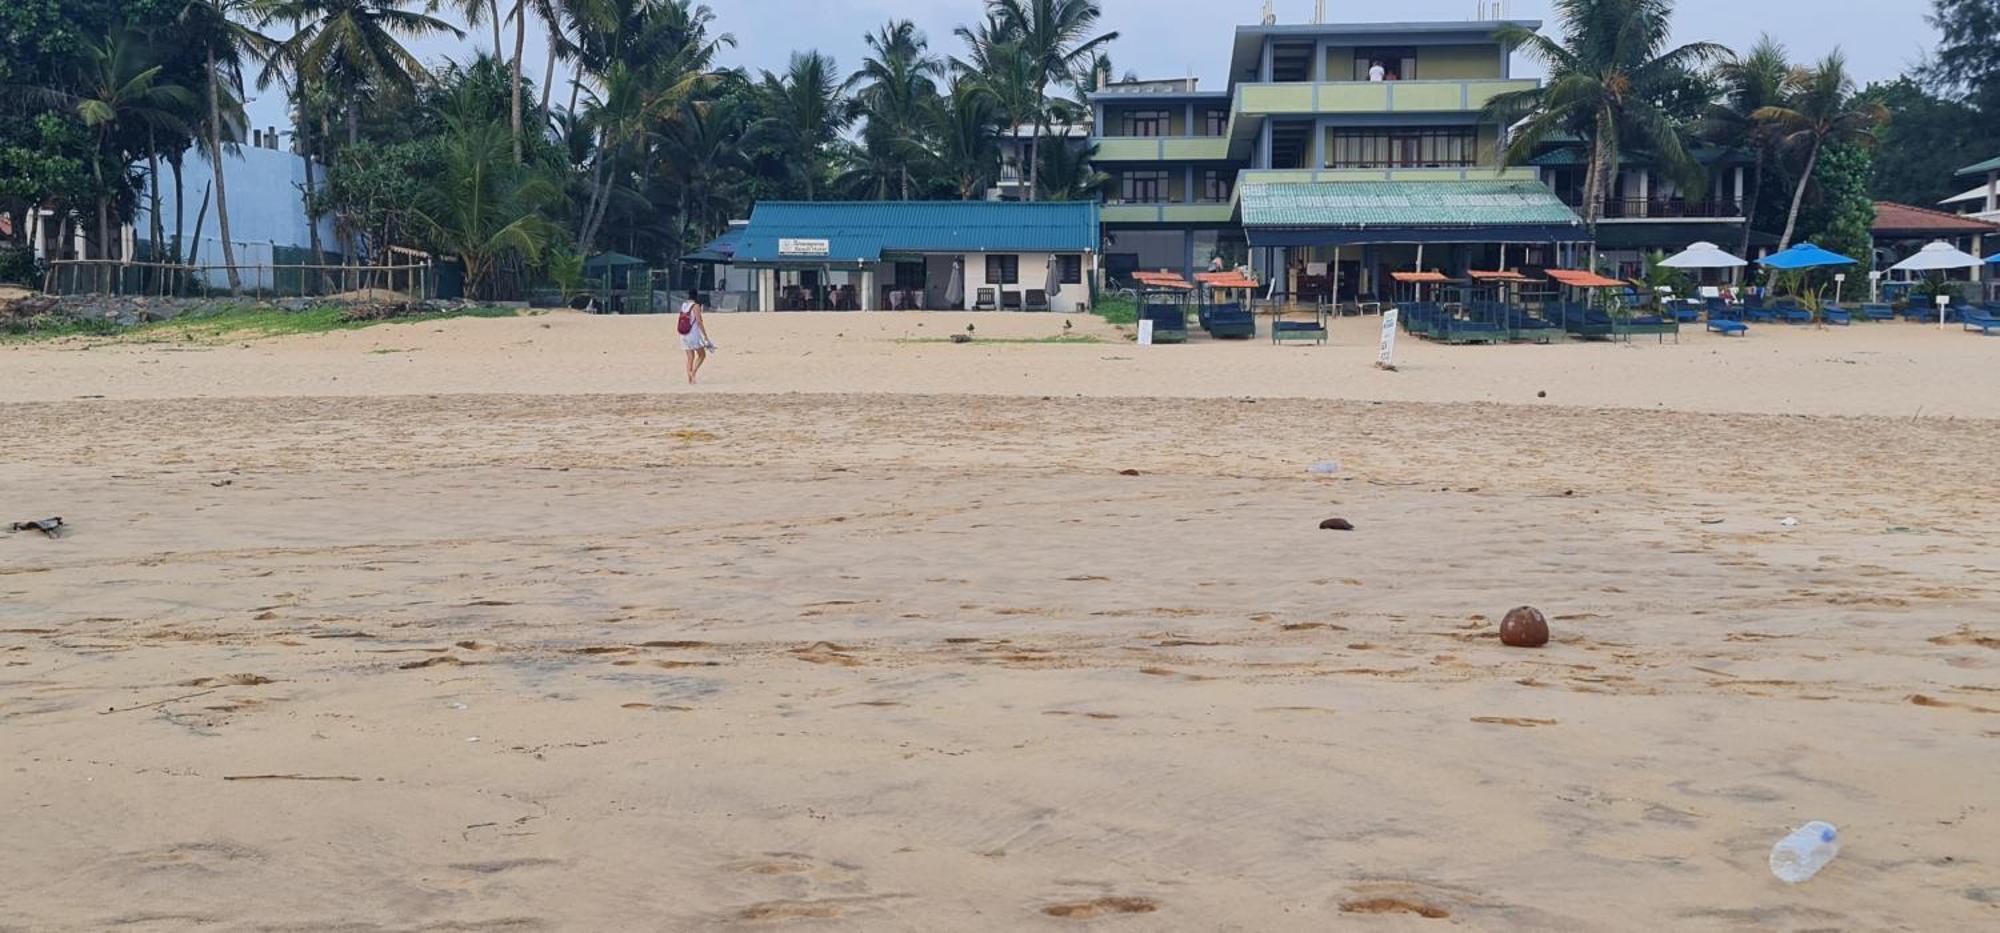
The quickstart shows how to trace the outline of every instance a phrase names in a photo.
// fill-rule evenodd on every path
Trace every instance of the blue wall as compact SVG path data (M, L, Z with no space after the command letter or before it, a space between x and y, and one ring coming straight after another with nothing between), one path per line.
M274 252L295 248L302 250L309 248L310 234L303 204L305 163L302 157L286 151L247 147L234 154L224 153L231 233L239 266L272 262ZM211 187L213 172L204 149L190 152L183 165L183 186L186 202L183 212L183 234L193 242L205 192ZM193 243L193 263L222 263L219 225L211 191L206 215L201 224L199 241ZM170 239L175 229L176 206L172 172L163 163L160 182L162 228ZM150 238L151 224L143 197L134 225L138 239ZM330 219L322 218L319 224L323 247L330 253L339 253ZM292 253L280 261L293 262L311 261ZM315 168L316 182L324 183L324 168Z

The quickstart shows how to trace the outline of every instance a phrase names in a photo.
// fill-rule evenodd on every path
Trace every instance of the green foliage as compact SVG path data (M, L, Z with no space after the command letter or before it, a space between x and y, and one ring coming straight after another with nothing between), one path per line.
M1889 119L1878 135L1882 144L1876 148L1871 193L1876 199L1930 207L1970 186L1953 176L1958 169L2000 154L2000 121L1988 118L1969 103L1936 95L1914 80L1904 76L1892 82L1871 84L1859 96L1884 107Z
M1138 317L1138 304L1134 299L1120 296L1104 295L1093 306L1093 312L1110 324L1135 324Z
M154 343L208 343L355 330L386 325L426 323L463 317L492 318L517 316L519 312L508 308L473 306L380 319L353 319L348 308L335 305L316 306L299 312L269 306L231 302L222 302L188 312L173 320L126 327L103 321L55 320L18 325L0 334L17 338L14 342L30 342L81 336L108 336L119 342Z
M1987 114L2000 114L2000 0L1933 0L1932 24L1943 34L1934 55L1925 70L1925 77L1942 88L1967 95L1971 102Z
M0 283L24 285L32 287L39 287L42 280L42 271L34 256L32 248L25 247L0 247Z
M1827 147L1816 170L1815 178L1828 218L1812 241L1825 248L1863 261L1858 269L1866 271L1872 244L1870 230L1876 217L1869 187L1874 173L1871 150L1851 143L1836 143Z

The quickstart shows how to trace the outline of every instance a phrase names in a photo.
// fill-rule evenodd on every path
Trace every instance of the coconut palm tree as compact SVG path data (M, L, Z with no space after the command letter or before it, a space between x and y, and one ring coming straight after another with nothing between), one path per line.
M784 76L764 71L756 93L763 115L749 130L753 143L769 146L785 154L790 172L802 182L806 201L814 200L828 165L828 151L841 132L852 123L853 113L847 94L853 80L839 78L835 60L817 51L794 52Z
M101 42L88 44L74 83L75 91L43 95L72 110L95 137L96 154L91 163L97 220L97 258L111 258L111 206L126 184L126 170L136 150L126 144L133 138L153 138L160 130L189 135L194 131L185 117L196 108L192 91L162 79L164 66L148 61L142 38L122 31ZM107 166L118 176L107 180Z
M1022 52L1021 45L1009 38L1005 26L994 12L989 11L987 18L976 30L961 26L955 33L968 44L968 59L952 59L952 70L959 80L978 86L1001 121L1000 131L1014 143L1018 143L1018 130L1043 117L1045 101L1036 95L1034 61ZM1033 171L1020 164L1024 160L1015 147L1010 146L1001 153L1001 161L1018 171L1027 173Z
M1076 82L1094 65L1099 48L1116 39L1119 33L1109 32L1091 36L1102 13L1096 0L989 0L989 8L1029 64L1036 103L1046 100L1050 85ZM1034 133L1030 141L1028 160L1030 164L1029 200L1036 198L1040 141L1046 125L1046 109L1037 105L1034 116Z
M267 60L276 50L277 44L244 21L266 22L275 7L267 0L189 0L177 17L177 27L202 49L206 64L208 108L203 127L208 144L208 159L213 169L213 185L221 250L232 295L241 293L241 282L231 237L223 154L226 140L231 145L240 140L240 132L233 128L241 122L242 68L246 61Z
M1835 143L1867 147L1875 143L1874 130L1887 120L1886 110L1878 103L1856 97L1853 81L1846 72L1844 54L1837 48L1813 67L1796 71L1792 79L1792 89L1784 101L1756 110L1754 117L1771 125L1777 146L1803 157L1803 164L1793 193L1779 250L1791 246L1804 196L1824 148Z
M1716 66L1715 75L1725 89L1722 100L1710 110L1706 118L1705 132L1711 140L1730 147L1750 151L1754 160L1746 202L1741 208L1745 217L1754 218L1761 200L1762 177L1775 145L1771 125L1756 116L1763 109L1780 103L1790 88L1793 70L1784 47L1765 34L1746 55L1730 57ZM1747 255L1751 234L1751 224L1744 223L1737 255Z
M1677 178L1699 177L1699 170L1673 118L1659 102L1684 82L1687 74L1728 51L1715 43L1697 42L1670 48L1672 0L1554 0L1553 5L1564 35L1560 41L1510 23L1495 31L1500 41L1545 64L1550 75L1542 87L1498 95L1488 103L1484 117L1506 127L1526 115L1502 153L1501 168L1526 162L1544 140L1571 133L1584 139L1590 148L1583 220L1593 238L1603 211L1605 195L1626 147L1650 153L1656 165Z
M447 34L462 38L463 32L430 14L404 9L403 0L277 0L268 18L295 23L298 31L280 45L279 53L295 67L299 80L324 84L335 91L344 106L348 144L359 142L358 113L366 103L365 91L372 89L413 93L417 84L426 78L426 69L400 40Z
M1001 154L996 129L998 113L993 97L983 84L972 78L961 76L952 80L944 96L932 102L927 109L928 139L927 159L939 172L953 181L961 200L971 200L980 195L997 177Z
M1110 190L1113 180L1109 175L1096 170L1093 163L1098 148L1094 144L1080 147L1067 145L1052 146L1042 150L1039 178L1041 199L1049 201L1086 201L1099 199Z
M487 295L491 276L500 262L513 258L536 263L557 229L540 211L557 196L557 187L538 169L513 162L506 137L510 128L485 117L470 102L445 116L438 176L420 194L411 212L417 234L439 251L460 257L468 294Z
M937 95L936 78L942 71L942 62L928 53L925 37L909 19L889 22L865 40L871 52L849 82L861 86L855 99L868 121L863 143L868 149L882 149L881 160L894 169L902 201L911 197L909 155L914 138L922 127L925 109Z

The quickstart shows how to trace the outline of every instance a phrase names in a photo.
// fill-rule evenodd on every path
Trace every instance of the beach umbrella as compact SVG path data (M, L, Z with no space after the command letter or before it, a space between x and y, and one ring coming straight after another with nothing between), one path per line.
M1984 264L1982 260L1957 248L1946 241L1938 240L1926 245L1921 250L1891 267L1893 270L1910 271L1932 271L1974 268Z
M1710 269L1742 267L1746 265L1746 261L1723 250L1714 243L1704 241L1691 244L1688 248L1657 263L1661 267L1687 269Z
M1051 255L1048 260L1045 287L1046 294L1049 300L1052 308L1054 299L1060 291L1060 276L1057 256Z
M945 305L951 309L957 309L962 305L964 297L964 257L954 257L945 294Z
M1940 240L1926 245L1916 253L1893 266L1892 270L1923 272L1957 269L1977 268L1984 263L1979 258L1956 248L1947 242ZM1939 304L1939 323L1941 328L1945 326L1946 304Z
M1791 270L1822 267L1827 266L1856 264L1858 260L1829 251L1811 243L1800 243L1788 249L1759 260L1760 264L1772 269Z

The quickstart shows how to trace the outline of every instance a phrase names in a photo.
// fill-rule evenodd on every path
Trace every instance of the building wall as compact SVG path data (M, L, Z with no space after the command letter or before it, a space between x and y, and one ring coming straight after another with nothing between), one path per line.
M310 231L303 204L305 160L286 151L247 147L236 153L224 153L231 233L238 265L310 262L300 251L310 246ZM212 189L213 170L203 153L191 151L183 166L182 230L193 246L193 263L222 263L220 232ZM176 227L176 197L171 173L163 168L160 193L162 227L170 239ZM133 226L140 239L150 238L151 222L143 200ZM323 247L330 252L339 252L330 219L319 221ZM196 241L196 221L206 194L208 207ZM324 168L315 168L317 180L324 182Z
M1498 46L1484 45L1445 45L1419 47L1417 57L1417 78L1423 80L1448 80L1493 79L1502 77L1500 50Z
M986 264L991 257L1004 254L968 254L967 260L966 305L972 307L980 288L992 288L1021 293L1025 303L1025 292L1030 289L1045 289L1051 254L1046 252L1012 253L1018 257L1018 283L1006 285L987 285ZM1084 261L1085 272L1084 283L1063 284L1057 294L1050 297L1051 311L1066 313L1080 313L1090 308L1088 279L1091 261L1087 254Z

